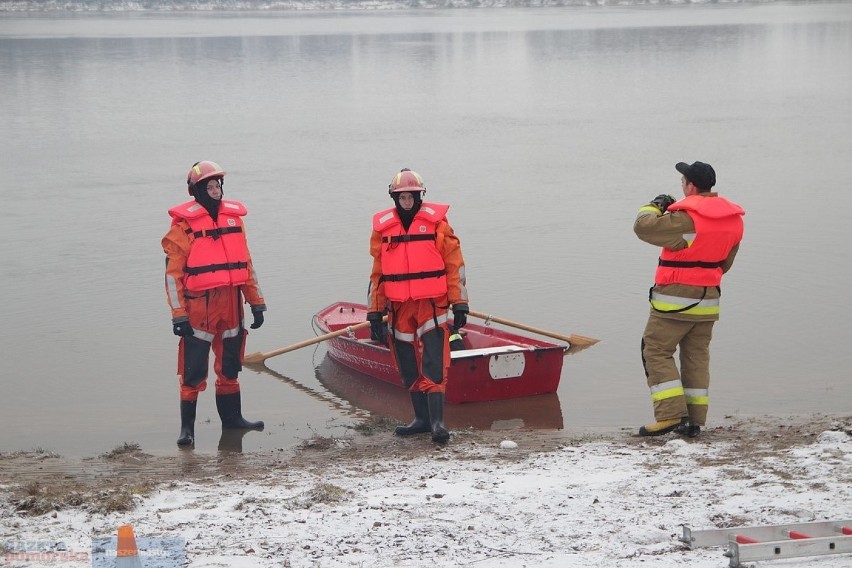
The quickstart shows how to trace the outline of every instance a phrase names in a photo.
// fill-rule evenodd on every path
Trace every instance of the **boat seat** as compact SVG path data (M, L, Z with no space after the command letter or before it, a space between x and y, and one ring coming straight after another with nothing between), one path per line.
M481 348L460 350L451 352L451 358L454 359L466 358L497 354L534 350L534 347L524 347L512 345L506 345L504 346L498 346Z
M501 354L526 351L534 351L536 347L530 346L505 345L499 346L451 351L451 359L459 359L476 357L497 354ZM370 339L357 339L358 343L363 343L371 345L386 347Z

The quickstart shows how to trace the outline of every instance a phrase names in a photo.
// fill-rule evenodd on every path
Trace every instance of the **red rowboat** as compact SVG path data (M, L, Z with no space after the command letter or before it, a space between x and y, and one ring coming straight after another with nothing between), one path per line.
M560 380L564 354L568 346L526 336L469 321L462 331L465 349L452 352L445 399L449 403L477 402L508 399L556 392ZM328 340L328 353L331 358L350 368L404 389L401 378L393 362L389 349L370 340L369 327L353 330ZM336 302L314 315L313 323L316 330L323 334L342 330L365 321L367 310L365 305L347 302Z
M561 430L564 426L561 405L557 392L519 398L466 404L446 404L445 409L445 425L452 430L470 429L488 431L528 429L537 430ZM315 367L316 380L329 392L350 406L341 406L341 410L351 412L352 407L369 412L372 416L386 416L405 424L411 421L412 408L409 393L404 389L353 370L332 359L326 351Z

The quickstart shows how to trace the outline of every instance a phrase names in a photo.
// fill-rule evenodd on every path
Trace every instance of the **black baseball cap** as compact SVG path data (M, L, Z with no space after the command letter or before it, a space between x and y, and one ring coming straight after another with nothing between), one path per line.
M686 179L692 183L702 191L709 191L716 183L716 177L714 169L708 164L698 161L690 165L684 162L677 163L675 167Z

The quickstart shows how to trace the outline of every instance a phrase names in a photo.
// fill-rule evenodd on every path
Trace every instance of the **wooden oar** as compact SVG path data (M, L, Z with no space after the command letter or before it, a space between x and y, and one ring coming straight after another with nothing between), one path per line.
M599 343L598 339L573 334L566 336L524 324L508 320L498 317L470 310L469 315L475 317L488 321L492 321L501 324L535 333L567 342L572 346L583 347L587 347Z
M265 353L257 352L249 354L244 357L244 363L249 364L255 364L262 363L267 359L273 357L324 341L364 328L369 327L371 322L366 321L332 332L325 334L287 346L276 349Z

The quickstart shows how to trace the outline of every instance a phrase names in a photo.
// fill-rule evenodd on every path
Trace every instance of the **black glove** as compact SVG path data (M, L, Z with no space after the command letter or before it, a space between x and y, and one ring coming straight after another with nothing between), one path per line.
M173 333L177 336L184 337L193 336L194 332L188 321L179 322L173 323Z
M467 324L467 313L469 312L469 308L467 304L456 304L452 306L452 310L454 315L453 324L452 324L455 329L456 330L460 329Z
M252 310L253 322L250 326L251 329L258 329L263 325L264 321L264 316L262 311L256 311Z
M670 195L664 194L660 194L651 201L650 203L654 205L659 209L661 213L665 213L670 205L672 205L676 200Z
M383 345L387 345L387 328L383 321L383 313L376 311L367 313L367 319L370 323L371 336L371 340L375 341Z

